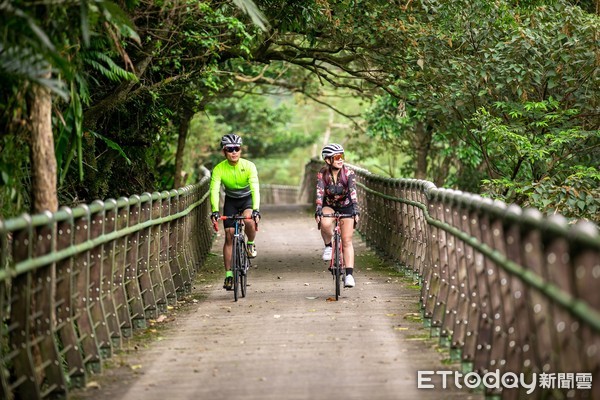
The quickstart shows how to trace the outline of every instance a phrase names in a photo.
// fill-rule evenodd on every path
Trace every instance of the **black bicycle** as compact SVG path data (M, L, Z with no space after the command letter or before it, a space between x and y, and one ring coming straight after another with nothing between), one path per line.
M231 268L233 275L233 283L234 301L237 301L240 293L242 298L246 296L247 280L248 269L252 266L248 256L246 238L243 228L244 224L244 220L254 221L254 219L249 217L245 217L242 215L235 215L231 216L220 216L221 220L234 219L234 232L232 248L231 264ZM214 224L215 230L219 230L216 221ZM258 231L258 224L255 220L256 224L256 228Z
M336 302L339 298L341 289L341 283L345 278L345 266L343 256L343 247L341 237L341 230L340 226L342 222L340 219L350 217L354 218L354 215L350 214L341 214L336 212L331 214L323 214L322 217L330 217L334 218L334 226L332 244L333 251L329 269L332 273L335 287L335 294ZM320 222L317 227L320 229ZM353 221L356 226L355 219Z

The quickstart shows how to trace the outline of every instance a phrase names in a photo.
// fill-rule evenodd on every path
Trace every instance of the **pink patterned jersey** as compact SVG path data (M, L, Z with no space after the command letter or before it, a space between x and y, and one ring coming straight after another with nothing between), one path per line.
M316 205L321 207L326 206L337 208L342 208L352 205L354 210L358 212L357 203L357 195L355 177L354 171L344 166L339 172L336 180L334 180L329 167L325 167L320 170L317 175L316 196Z

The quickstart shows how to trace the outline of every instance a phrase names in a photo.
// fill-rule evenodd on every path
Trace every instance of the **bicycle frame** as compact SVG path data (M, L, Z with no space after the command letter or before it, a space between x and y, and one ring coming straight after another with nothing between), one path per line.
M246 220L254 221L254 219L237 214L239 215L225 216L219 218L224 221L228 219L234 220L234 232L232 240L231 269L233 275L234 289L234 301L238 301L238 291L243 298L246 296L247 276L247 272L251 265L250 259L248 258L247 251L247 247L245 234L242 228L244 225L243 221ZM218 231L218 226L215 220L214 225L215 231ZM255 220L257 231L258 229L258 224Z
M332 242L333 252L329 268L332 272L335 286L336 302L339 298L340 294L341 281L345 279L345 267L343 255L343 245L341 235L341 218L354 217L352 214L341 214L336 212L331 214L323 214L322 217L330 218L334 219L334 224ZM320 222L319 224L319 230L320 228Z

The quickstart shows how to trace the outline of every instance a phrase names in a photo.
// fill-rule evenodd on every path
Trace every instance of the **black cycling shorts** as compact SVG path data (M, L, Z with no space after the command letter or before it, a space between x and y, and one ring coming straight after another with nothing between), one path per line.
M348 214L352 215L354 213L354 209L353 204L350 204L350 205L342 207L335 207L328 205L324 205L327 207L333 208L334 212L337 212L341 214ZM354 218L352 217L342 217L345 218Z
M230 216L240 214L244 211L248 209L252 209L253 204L251 195L245 197L239 198L233 198L225 196L223 212L223 216ZM235 225L235 221L232 219L223 220L225 228L233 228Z

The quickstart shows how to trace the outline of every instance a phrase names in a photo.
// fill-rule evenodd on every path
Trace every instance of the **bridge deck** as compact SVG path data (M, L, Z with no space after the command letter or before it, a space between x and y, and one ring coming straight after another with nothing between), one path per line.
M417 389L417 370L446 370L457 367L441 364L447 353L437 352L434 340L426 340L427 332L420 321L416 320L418 291L402 279L377 266L378 260L356 236L355 242L357 257L356 288L344 289L340 302L328 301L333 295L333 282L324 262L320 260L321 240L313 220L302 206L273 206L264 209L257 244L259 255L249 276L248 296L234 304L232 293L222 290L221 254L222 236L215 241L213 252L220 255L209 260L218 271L218 282L198 282L195 290L206 294L207 298L177 314L160 341L155 341L147 348L121 355L123 365L105 369L99 387L71 393L74 399L249 399L326 399L337 398L360 399L479 399L483 396L454 388L444 390Z

